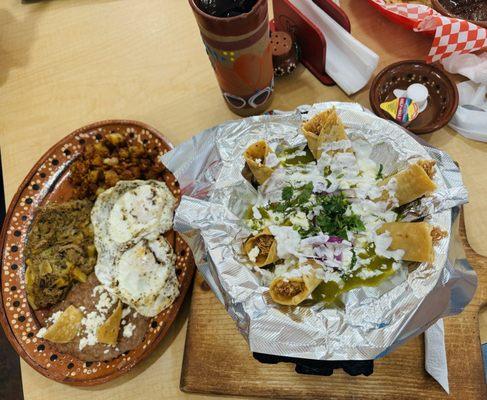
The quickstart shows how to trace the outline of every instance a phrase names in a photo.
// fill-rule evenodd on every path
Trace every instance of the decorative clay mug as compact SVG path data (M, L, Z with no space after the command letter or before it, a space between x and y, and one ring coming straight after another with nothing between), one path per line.
M229 108L238 115L245 116L259 114L266 110L270 103L274 86L273 74L272 55L270 43L267 0L257 0L250 12L231 17L222 18L206 14L201 8L201 0L188 0L195 15L206 50L212 64L224 98Z

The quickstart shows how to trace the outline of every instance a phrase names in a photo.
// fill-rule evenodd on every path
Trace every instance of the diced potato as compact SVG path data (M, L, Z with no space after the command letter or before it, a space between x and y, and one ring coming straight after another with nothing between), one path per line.
M79 282L86 282L87 278L86 274L81 271L78 267L74 267L71 272L72 277Z
M103 161L103 162L105 165L114 166L118 165L119 161L120 160L116 157L113 157L109 158L105 158Z
M91 182L96 183L99 179L101 170L91 170L88 175L88 181Z
M53 270L51 264L46 260L45 260L39 264L39 274L40 276L44 276L50 273L52 273Z
M119 180L120 179L118 175L115 171L111 170L109 170L104 172L105 182L108 186L114 186Z
M106 138L111 144L116 145L122 142L123 141L123 137L121 134L117 133L111 133L106 135Z
M87 251L88 257L95 257L96 255L96 247L94 245L91 245L87 246Z
M109 149L101 143L96 143L94 146L95 152L102 156L105 156L109 154Z
M58 278L55 282L55 286L59 288L66 287L69 283L66 279L62 278Z

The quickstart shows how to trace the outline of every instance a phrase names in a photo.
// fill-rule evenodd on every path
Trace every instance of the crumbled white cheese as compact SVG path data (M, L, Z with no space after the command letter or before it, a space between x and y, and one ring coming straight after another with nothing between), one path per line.
M125 326L124 325L123 332L123 337L128 338L132 336L134 331L136 327L133 323L130 323Z
M291 227L285 226L279 226L273 225L269 227L269 228L277 243L277 253L279 258L284 258L289 255L294 255L298 254L298 247L300 243L301 238L298 232Z
M285 279L297 278L314 273L314 269L313 268L310 264L306 263L302 263L296 268L294 268L282 274L281 276Z
M125 307L122 311L122 318L123 318L127 317L130 313L131 312L131 308L129 307Z
M95 287L94 287L92 291L91 297L95 297L99 294L104 292L105 291L105 287L104 289L103 285L99 285Z
M39 338L43 338L47 331L47 328L44 327L40 329L39 330L36 335Z
M54 313L48 318L46 320L46 325L48 325L49 326L54 324L63 313L64 311L61 310ZM36 336L39 338L43 338L47 331L47 329L48 328L44 327L37 332Z
M109 294L102 285L99 285L94 288L92 292L92 297L99 296L97 304L95 304L95 309L82 318L81 323L82 328L79 346L80 351L87 346L92 346L98 343L97 332L99 328L107 319L109 310L115 305L118 300Z
M362 279L366 280L382 274L382 271L378 270L372 270L367 268L363 268L358 272L357 276Z
M110 308L117 302L117 299L109 294L107 291L104 292L100 294L98 302L95 306L98 312L103 314L107 313Z
M63 311L61 310L52 314L47 320L48 324L54 324L59 318L63 313Z
M260 249L256 246L250 250L248 254L249 260L255 263L258 256L260 252Z
M79 348L81 350L88 345L92 346L98 343L97 336L97 332L100 326L105 322L106 318L95 311L92 311L85 316L81 321L84 333L83 337L80 339Z
M316 271L316 277L323 280L325 282L332 282L330 281L336 282L339 286L341 289L344 285L344 282L339 273L335 271L333 271L322 269L320 269Z
M309 229L309 221L306 214L300 211L290 216L289 219L293 226L307 230Z

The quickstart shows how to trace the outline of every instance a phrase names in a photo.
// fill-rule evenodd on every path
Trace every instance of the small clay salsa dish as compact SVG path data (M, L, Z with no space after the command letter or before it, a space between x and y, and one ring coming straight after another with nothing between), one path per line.
M179 295L172 304L154 317L144 320L147 324L144 337L138 346L120 354L116 354L116 358L96 361L85 361L73 355L62 352L58 345L37 335L50 308L33 309L27 300L25 268L25 250L34 219L41 207L51 204L67 202L75 197L78 188L73 186L72 171L71 167L89 144L95 146L108 134L122 134L134 141L147 144L158 150L162 154L172 149L172 145L159 133L147 125L133 121L117 120L100 122L82 128L72 133L53 146L34 166L20 186L11 203L4 224L0 239L2 268L0 282L1 289L0 300L0 321L8 339L14 348L23 359L42 375L59 382L82 386L89 386L107 382L123 374L131 369L151 352L166 334L176 317L191 283L195 268L193 257L189 247L177 233L171 230L164 235L176 257L175 266ZM180 199L180 189L175 177L163 167L160 178L165 183L176 199ZM64 302L70 301L69 295Z
M396 89L406 90L411 84L418 83L425 85L429 91L428 104L425 110L416 117L406 128L412 132L418 134L428 133L439 129L446 125L453 116L458 106L458 93L455 85L443 71L431 65L419 60L411 60L395 63L390 65L381 71L372 82L369 94L369 98L371 106L375 114L384 119L393 119L385 110L380 108L381 103L395 99L393 92Z

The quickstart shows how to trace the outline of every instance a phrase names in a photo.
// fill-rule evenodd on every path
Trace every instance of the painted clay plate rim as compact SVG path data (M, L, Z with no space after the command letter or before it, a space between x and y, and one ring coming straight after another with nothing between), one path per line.
M26 300L24 282L24 264L22 250L26 241L26 232L30 227L37 208L55 187L59 177L63 176L78 153L66 151L69 147L79 150L84 143L81 139L87 138L93 142L95 135L104 129L121 130L132 133L138 132L137 139L145 136L160 143L163 153L174 147L165 137L152 127L140 122L129 120L105 120L88 125L76 130L53 145L36 163L22 182L12 200L5 218L0 237L1 265L0 285L2 292L0 296L0 322L9 341L19 355L33 368L46 377L59 382L80 386L92 386L111 381L129 371L150 354L164 337L175 319L191 284L195 269L195 265L191 251L187 245L178 235L174 233L173 246L181 272L178 277L180 294L172 306L150 320L149 327L143 342L135 349L108 362L84 362L70 355L56 352L48 342L35 337L40 325ZM13 291L12 286L7 287L6 283L16 278L21 284L10 297L10 301L6 302L4 298L8 299L8 293ZM176 196L180 196L174 176L167 171L170 176L168 185ZM36 183L41 168L52 171L52 176L44 175L46 179L43 183ZM61 163L53 158L54 153L64 153L67 159ZM21 199L22 195L36 185L35 194L28 198ZM17 212L23 208L24 212L23 217L28 216L24 221ZM25 329L25 336L19 337L19 329ZM24 232L14 228L14 224L19 227L26 228ZM134 352L140 352L137 356L128 357ZM47 167L49 161L54 167ZM54 351L50 357L48 350ZM38 361L45 357L42 364ZM8 319L13 313L13 319ZM28 328L18 328L24 325ZM31 351L37 345L37 350Z

